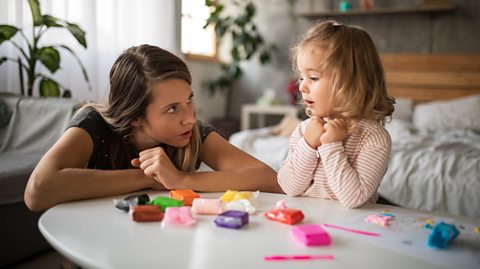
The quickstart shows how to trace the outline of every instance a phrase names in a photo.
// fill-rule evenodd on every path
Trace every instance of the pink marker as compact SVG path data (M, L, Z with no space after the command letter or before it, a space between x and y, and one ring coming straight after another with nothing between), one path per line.
M276 255L274 256L266 256L265 255L264 260L269 261L278 261L297 260L333 260L334 256L332 255L296 255L290 256L280 255Z
M338 229L341 230L358 234L370 236L381 236L381 234L377 233L370 232L366 231L359 230L347 228L335 225L325 223L324 226L330 228Z

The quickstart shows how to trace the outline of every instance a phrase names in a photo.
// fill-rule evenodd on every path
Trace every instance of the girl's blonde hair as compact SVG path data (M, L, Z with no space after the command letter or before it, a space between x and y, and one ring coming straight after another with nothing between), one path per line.
M91 105L97 110L118 136L112 144L110 157L113 169L129 167L131 159L138 157L136 152L132 152L130 137L133 126L132 122L140 118L144 118L146 114L146 108L152 101L152 88L154 84L172 78L182 79L191 85L191 75L185 63L175 55L158 47L149 45L142 45L129 48L117 58L110 71L110 90L108 103L104 105ZM200 149L201 137L196 123L193 128L189 144L183 148L168 147L167 152L177 168L183 171L194 171Z
M384 71L380 58L373 41L367 32L360 27L344 25L332 20L327 20L319 23L309 30L292 49L292 61L294 70L298 71L297 64L297 57L301 49L309 46L313 46L322 50L324 57L323 61L319 63L319 69L331 71L333 104L335 116L346 119L349 124L349 132L353 129L362 118L376 121L384 125L394 111L394 98L388 95L386 87Z

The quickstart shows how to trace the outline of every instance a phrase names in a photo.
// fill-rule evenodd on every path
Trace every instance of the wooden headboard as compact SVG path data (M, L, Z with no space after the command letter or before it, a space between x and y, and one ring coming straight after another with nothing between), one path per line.
M424 102L434 100L439 100L452 99L469 95L480 94L480 54L382 54L381 57L385 70L388 90L391 95L395 97L411 98L416 102Z

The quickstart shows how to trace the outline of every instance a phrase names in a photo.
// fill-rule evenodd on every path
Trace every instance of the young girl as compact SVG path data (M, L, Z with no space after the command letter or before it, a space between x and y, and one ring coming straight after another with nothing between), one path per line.
M377 190L381 180L387 169L391 144L390 136L383 126L386 118L392 115L394 99L387 95L383 69L378 53L370 36L361 28L341 24L329 19L314 26L292 50L293 65L299 75L299 89L302 95L307 114L310 118L300 123L291 135L288 156L282 165L277 177L279 183L286 194L294 196L300 195L335 200L339 200L342 205L348 208L355 208L367 203L375 203L378 197Z
M94 104L85 107L75 116L65 133L40 161L29 179L25 193L25 201L30 210L45 210L61 202L116 195L131 192L146 188L152 188L160 190L171 189L190 189L198 191L224 191L228 188L242 190L258 190L270 192L281 192L276 180L276 172L266 165L231 145L218 134L212 126L196 120L190 74L186 65L180 58L160 48L148 45L128 48L115 62L110 72L110 93L107 105ZM218 172L195 172L201 160Z

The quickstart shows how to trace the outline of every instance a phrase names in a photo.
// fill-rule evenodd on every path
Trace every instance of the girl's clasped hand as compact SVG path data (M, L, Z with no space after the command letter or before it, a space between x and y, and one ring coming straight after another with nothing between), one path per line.
M340 142L346 138L348 134L348 127L346 121L343 119L330 119L328 118L325 120L319 117L312 117L307 124L305 131L305 138L307 142L311 147L316 148L322 145L336 142Z

